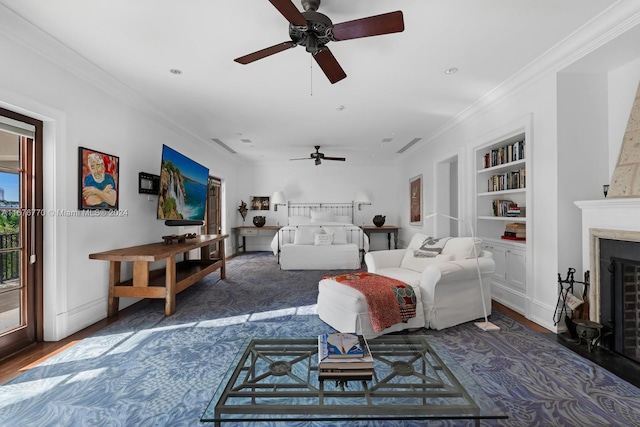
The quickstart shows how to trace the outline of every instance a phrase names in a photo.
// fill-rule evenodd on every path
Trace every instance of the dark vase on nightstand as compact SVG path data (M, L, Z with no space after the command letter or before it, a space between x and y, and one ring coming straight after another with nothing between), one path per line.
M256 216L254 217L253 218L253 224L257 227L261 227L265 225L266 221L266 217L264 216Z
M373 221L374 225L378 227L382 227L383 226L385 222L386 216L380 215L376 215L375 217L374 215Z

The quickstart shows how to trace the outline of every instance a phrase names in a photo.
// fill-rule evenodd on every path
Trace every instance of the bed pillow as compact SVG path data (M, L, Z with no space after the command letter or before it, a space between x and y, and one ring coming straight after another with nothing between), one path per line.
M331 245L333 240L333 234L329 232L328 232L324 229L320 229L314 233L314 245Z
M333 221L340 223L347 224L352 224L352 217L350 216L339 215L335 215Z
M298 228L295 230L294 241L294 245L314 245L314 233L317 229L306 227L302 228Z
M454 260L452 255L437 255L433 257L426 257L422 255L422 251L418 250L414 250L408 249L405 254L400 266L401 268L415 271L421 273L429 266L437 263Z
M306 216L290 216L288 220L289 225L294 226L303 225L307 225L311 223L311 218Z
M331 211L324 211L312 210L310 211L311 215L311 222L314 223L332 222L334 221L334 217Z
M339 245L348 244L347 237L347 230L343 227L330 227L325 228L328 232L333 234L333 239L332 244L337 245Z

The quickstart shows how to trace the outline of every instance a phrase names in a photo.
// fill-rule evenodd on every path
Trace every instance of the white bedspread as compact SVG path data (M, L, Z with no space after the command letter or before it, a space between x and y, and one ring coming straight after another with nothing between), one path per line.
M363 255L369 250L369 239L362 229L352 224L331 222L282 227L274 237L271 243L271 248L274 254L279 257L279 262L282 269L356 269L360 267ZM303 234L312 236L316 233L330 233L336 237L332 244L328 245L313 244L313 241L306 240L306 244L300 244L300 235L296 243L296 231Z

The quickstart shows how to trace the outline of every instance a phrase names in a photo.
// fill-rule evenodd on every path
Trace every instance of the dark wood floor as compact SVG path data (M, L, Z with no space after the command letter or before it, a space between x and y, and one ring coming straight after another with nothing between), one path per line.
M10 356L0 361L0 385L4 383L35 366L52 356L75 344L112 323L134 313L148 303L144 300L123 310L116 316L102 320L58 342L46 342L34 344L19 353ZM591 352L587 350L586 345L579 345L550 331L535 323L528 320L518 313L498 303L493 302L493 308L509 316L533 330L542 334L550 340L554 340L633 384L640 388L640 365L624 360L620 361L620 356L615 357L611 352L601 349Z

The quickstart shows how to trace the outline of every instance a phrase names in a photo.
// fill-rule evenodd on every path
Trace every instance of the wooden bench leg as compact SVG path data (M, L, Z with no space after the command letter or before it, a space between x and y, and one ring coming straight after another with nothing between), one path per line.
M114 287L120 283L121 262L117 261L111 261L110 264L109 281L108 304L108 317L118 314L119 308L119 298L115 296L115 291Z
M176 255L167 258L165 270L166 269L165 285L166 289L165 304L165 315L169 316L175 313L176 307Z

